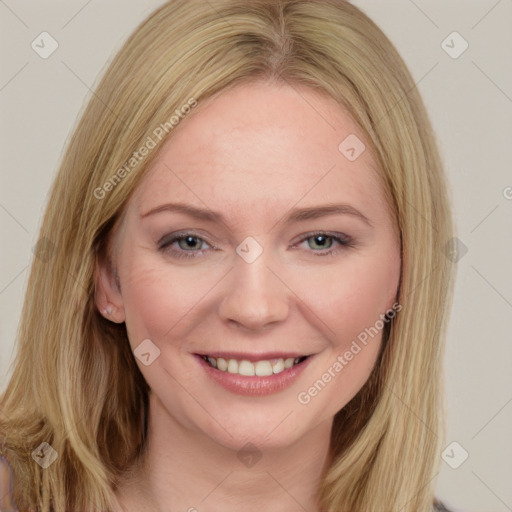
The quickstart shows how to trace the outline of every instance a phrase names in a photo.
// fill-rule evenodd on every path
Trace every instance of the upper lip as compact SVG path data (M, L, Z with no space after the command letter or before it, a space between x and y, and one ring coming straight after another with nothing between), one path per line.
M263 360L278 359L298 358L312 355L296 352L270 352L258 353L238 352L234 352L212 351L214 352L202 353L198 353L196 354L203 357L222 358L226 360L233 359L255 362Z

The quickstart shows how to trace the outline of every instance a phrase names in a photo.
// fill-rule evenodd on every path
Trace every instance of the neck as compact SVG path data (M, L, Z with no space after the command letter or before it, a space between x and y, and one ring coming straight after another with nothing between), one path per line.
M238 452L221 445L202 432L185 427L170 416L156 396L150 392L150 401L147 446L143 462L134 471L130 479L123 482L117 492L120 509L127 512L148 510L163 512L179 510L190 512L229 512L240 511L295 512L302 509L311 512L320 512L317 497L320 483L328 462L329 444L332 421L322 423L292 446L265 449L249 448Z

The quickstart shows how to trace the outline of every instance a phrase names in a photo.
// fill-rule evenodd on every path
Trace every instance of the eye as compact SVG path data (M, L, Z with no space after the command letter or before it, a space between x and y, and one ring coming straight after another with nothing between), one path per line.
M309 247L313 249L316 256L324 256L336 254L346 248L354 246L353 241L350 237L340 233L318 232L310 233L306 236L302 238L300 243L307 242ZM336 242L339 245L338 249L331 249Z
M180 258L194 258L202 256L208 249L205 249L203 243L216 251L217 248L208 244L204 239L193 232L181 232L164 236L158 243L158 249L163 252L169 252L173 256ZM315 256L325 256L334 255L341 251L354 246L352 238L346 235L340 233L320 232L308 233L299 243L308 242L308 246L312 249ZM334 244L338 244L338 249L332 249Z
M204 251L202 248L202 244L210 245L202 238L192 232L183 232L164 236L158 243L158 250L165 252L170 252L175 256L179 258L192 258L201 256ZM177 248L171 247L175 244L177 244Z

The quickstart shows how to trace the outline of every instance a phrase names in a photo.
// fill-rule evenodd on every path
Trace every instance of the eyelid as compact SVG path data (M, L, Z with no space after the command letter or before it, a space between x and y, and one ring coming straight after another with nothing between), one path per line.
M208 241L206 237L194 230L182 230L173 233L167 234L158 240L157 245L159 250L163 251L167 251L174 254L178 258L194 258L199 257L209 249L193 251L189 251L172 249L171 246L176 242L190 236L206 243L214 250L218 250L218 247ZM319 256L333 256L344 250L355 246L355 241L351 236L338 232L316 230L302 235L291 247L295 249L295 246L306 241L310 238L317 236L324 236L338 242L339 246L337 249L328 248L327 250L315 250L307 251Z
M301 236L299 240L292 246L295 251L295 246L296 246L305 242L310 238L317 236L324 236L328 238L331 238L340 245L336 248L329 248L325 250L315 250L305 251L311 253L316 257L335 257L340 253L352 248L356 247L355 240L350 236L340 232L324 231L319 230L307 233Z
M156 243L160 245L166 241L170 241L178 238L184 238L187 236L192 236L207 242L207 243L213 247L213 244L209 242L207 237L201 233L192 229L187 230L181 230L174 232L166 234L159 239Z
M306 240L315 236L324 236L329 238L338 239L344 242L343 246L344 245L350 245L354 243L354 239L348 235L340 232L326 231L319 230L313 231L300 236L299 240L294 245L301 242L306 241Z
M209 242L207 238L203 235L193 230L183 230L167 234L162 237L156 242L157 246L160 250L165 251L175 242L190 236L202 241L209 245L209 247L215 250L219 248L213 244L214 243ZM182 254L188 252L193 253L194 251L179 251L171 249L171 252L178 253ZM204 252L204 250L195 251L196 252Z

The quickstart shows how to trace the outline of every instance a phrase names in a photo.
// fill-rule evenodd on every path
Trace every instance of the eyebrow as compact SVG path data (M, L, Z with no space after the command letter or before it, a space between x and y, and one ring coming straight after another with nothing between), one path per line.
M316 219L331 215L349 215L358 218L371 227L373 227L368 218L358 210L351 206L346 204L328 204L324 205L302 208L295 208L288 213L284 219L284 223L290 223ZM144 218L159 213L167 211L185 214L200 220L227 224L226 220L221 213L206 209L196 207L182 203L167 203L154 208L145 213L141 213L139 217Z

